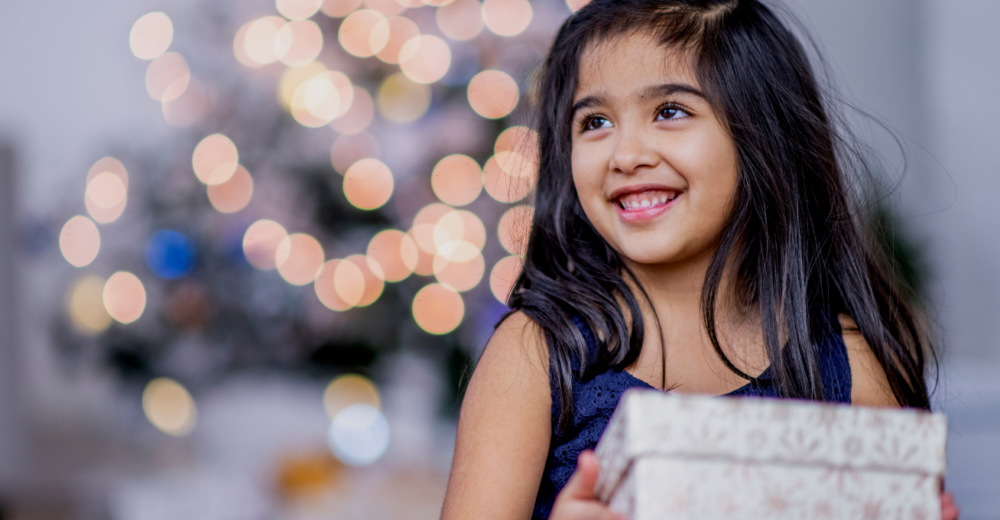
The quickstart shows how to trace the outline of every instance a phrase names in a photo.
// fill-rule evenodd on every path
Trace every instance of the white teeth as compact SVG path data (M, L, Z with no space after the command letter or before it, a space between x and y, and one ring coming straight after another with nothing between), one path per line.
M651 204L649 200L642 200L641 203L641 207L645 208L651 206Z
M666 196L661 196L659 200L660 204L664 204L666 202L667 198Z

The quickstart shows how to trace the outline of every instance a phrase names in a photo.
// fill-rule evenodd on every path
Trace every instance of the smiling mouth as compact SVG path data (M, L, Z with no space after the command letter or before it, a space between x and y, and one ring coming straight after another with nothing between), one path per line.
M615 202L619 209L626 212L639 211L647 210L668 205L672 201L676 199L681 193L677 191L653 190L627 194L617 198Z

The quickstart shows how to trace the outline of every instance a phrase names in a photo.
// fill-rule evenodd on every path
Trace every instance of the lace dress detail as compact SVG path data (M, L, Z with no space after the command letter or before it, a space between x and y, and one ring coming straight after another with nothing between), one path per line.
M556 496L569 479L575 469L578 456L581 451L595 447L623 393L630 388L654 388L624 370L610 369L585 382L573 377L573 419L564 433L556 433L556 427L561 411L558 388L551 384L552 400L552 438L544 472L534 508L533 519L545 519L549 517ZM834 318L825 339L816 345L819 366L826 402L850 403L851 385L851 371L838 320ZM771 380L771 369L767 368L755 381L725 395L729 396L780 397ZM578 318L573 320L583 335L593 357L596 353L597 344L589 328Z

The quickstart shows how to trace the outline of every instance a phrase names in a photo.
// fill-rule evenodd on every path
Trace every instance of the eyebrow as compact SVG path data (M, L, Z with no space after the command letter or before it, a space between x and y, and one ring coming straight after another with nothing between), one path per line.
M639 95L645 99L657 97L664 97L678 93L684 93L694 95L706 99L705 95L698 89L690 85L679 83L670 83L666 84L656 85L645 88ZM579 99L572 107L571 116L575 116L578 111L593 106L606 103L606 97L601 94L596 94Z

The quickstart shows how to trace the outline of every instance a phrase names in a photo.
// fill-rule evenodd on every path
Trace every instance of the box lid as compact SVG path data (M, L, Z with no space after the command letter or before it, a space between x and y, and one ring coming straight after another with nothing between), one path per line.
M947 426L944 415L909 409L884 409L784 399L715 397L670 394L661 391L632 389L624 394L596 448L602 469L595 490L602 500L608 500L636 457L653 455L686 458L732 460L761 463L816 466L944 475L946 463L945 443Z

